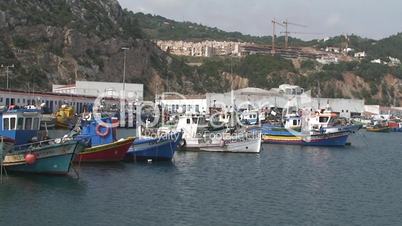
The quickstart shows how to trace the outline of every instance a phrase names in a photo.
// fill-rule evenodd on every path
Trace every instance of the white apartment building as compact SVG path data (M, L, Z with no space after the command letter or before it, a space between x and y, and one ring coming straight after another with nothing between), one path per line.
M187 56L209 57L214 56L221 56L230 55L241 56L241 50L240 46L249 45L252 43L235 42L225 41L210 41L196 42L174 41L170 40L166 41L162 40L155 41L156 43L162 50L170 53L174 55Z

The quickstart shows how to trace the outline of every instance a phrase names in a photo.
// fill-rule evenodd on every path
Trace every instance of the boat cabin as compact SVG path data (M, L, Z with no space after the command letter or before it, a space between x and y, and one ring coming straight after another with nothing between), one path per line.
M315 129L326 128L334 126L335 122L336 117L337 119L337 114L327 111L325 111L321 113L319 112L315 113L315 115L314 116L310 118L310 121L311 129Z
M205 117L196 115L184 115L179 117L179 120L177 126L176 131L183 131L183 138L187 139L197 137L197 133L200 126L207 126L206 122Z
M284 119L284 127L288 129L293 129L300 128L301 126L301 117L297 116L290 116Z
M244 111L241 116L242 122L249 125L255 125L259 123L258 115L259 117L258 111Z
M33 138L38 136L38 133L42 116L39 110L33 109L18 109L14 110L11 110L0 112L0 135L14 139L16 141L15 145L20 145L29 143L33 141Z
M79 135L75 138L78 140L85 140L87 145L89 147L107 144L114 143L117 139L117 131L116 127L112 127L112 123L116 125L117 121L109 117L107 118L103 118L100 120L104 123L98 123L95 119L85 120L81 120L81 129Z

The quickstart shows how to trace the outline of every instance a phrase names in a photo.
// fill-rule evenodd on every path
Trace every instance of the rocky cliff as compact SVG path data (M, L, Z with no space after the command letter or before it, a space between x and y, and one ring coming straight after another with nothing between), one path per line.
M316 89L318 80L321 82L321 93L327 97L365 98L368 103L377 103L389 105L394 102L402 104L402 66L391 67L363 62L353 62L336 65L320 66L312 61L291 61L276 57L255 55L235 60L226 58L212 59L204 59L202 65L198 67L188 66L186 59L168 55L147 39L145 32L147 28L141 27L144 22L144 17L138 22L138 15L121 8L117 0L1 0L0 5L0 64L15 66L10 74L10 88L49 91L52 84L65 84L72 83L76 80L84 80L118 82L122 82L124 53L121 47L127 47L127 82L143 83L145 88L145 96L150 99L153 95L167 90L180 92L184 94L198 94L208 92L220 92L250 86L268 89L278 86L283 83L297 84L306 89ZM0 76L0 88L5 87L6 76ZM4 75L4 68L0 73Z
M10 83L12 88L43 90L50 90L52 84L63 84L72 83L75 79L84 80L122 82L124 52L121 47L128 47L127 56L127 82L145 83L145 95L150 97L157 91L164 91L169 83L170 90L193 94L195 90L201 92L206 90L200 89L200 84L195 84L199 89L194 88L194 83L202 80L195 81L189 75L194 74L185 65L181 67L179 62L167 55L151 42L142 38L142 32L131 12L122 9L116 0L1 0L0 5L0 63L6 65L15 63L16 67L10 75ZM1 84L5 84L5 77L0 77ZM214 85L220 88L219 82Z

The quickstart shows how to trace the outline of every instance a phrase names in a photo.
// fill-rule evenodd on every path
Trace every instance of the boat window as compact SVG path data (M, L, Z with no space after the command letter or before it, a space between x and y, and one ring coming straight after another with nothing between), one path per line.
M293 120L293 125L297 125L297 123L298 125L297 120Z
M16 124L16 118L14 117L12 118L10 118L10 130L15 130Z
M25 118L25 125L24 129L27 130L31 130L32 122L32 118Z
M328 121L329 117L319 117L319 122L322 123L326 123Z
M4 118L3 121L3 129L5 130L9 130L9 118Z
M34 118L33 130L39 130L39 118Z
M187 122L187 124L190 124L190 119L188 117Z
M23 128L23 124L24 118L20 118L22 117L18 118L17 123L17 130L22 130Z

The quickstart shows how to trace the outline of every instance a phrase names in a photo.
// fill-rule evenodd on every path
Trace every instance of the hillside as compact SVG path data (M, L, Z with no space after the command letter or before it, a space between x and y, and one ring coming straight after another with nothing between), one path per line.
M167 78L169 78L169 89L185 93L191 93L195 90L192 76L192 72L190 68L163 52L151 42L144 38L144 34L132 12L122 10L117 0L86 0L82 1L68 0L2 0L0 4L0 63L7 65L16 64L10 76L11 88L49 91L52 84L65 84L72 83L75 79L101 81L121 82L123 72L123 55L122 46L131 48L127 53L127 82L145 83L145 95L150 99L156 90L160 92L167 89ZM218 83L210 89L218 90L224 86ZM6 79L3 75L0 79L2 87ZM208 86L199 91L208 91ZM196 87L204 87L197 83Z
M368 103L392 104L394 100L401 102L401 86L402 71L401 67L390 67L378 64L373 64L368 61L344 63L337 65L322 66L313 61L288 60L276 57L253 55L241 59L219 58L203 59L204 63L199 67L188 66L186 58L168 55L152 43L149 39L169 39L202 40L207 39L249 41L263 43L270 43L270 37L255 37L235 32L227 32L188 22L177 22L158 16L132 12L122 9L116 0L2 0L0 4L0 64L16 66L10 76L11 88L40 91L49 91L52 84L68 84L76 79L85 80L118 82L122 81L123 67L123 54L122 47L129 47L127 54L127 82L136 82L145 84L145 97L151 99L155 93L167 90L180 92L184 94L195 94L228 91L231 87L238 88L252 86L268 89L276 87L283 83L296 84L316 92L319 80L323 96L330 97L365 98ZM355 36L349 38L353 48L367 50L371 58L392 56L402 58L400 51L402 47L402 35L398 34L385 39L376 41ZM324 42L313 41L307 42L300 41L301 45L311 46L316 45L338 45L343 41L340 35ZM5 86L5 76L0 76L0 84Z
M215 27L210 27L195 23L189 22L179 22L157 15L145 14L139 11L139 13L132 14L140 26L143 30L146 37L150 39L169 40L203 41L204 40L234 41L245 42L251 42L261 44L271 44L272 40L272 36L256 36L246 35L239 32L227 32ZM289 37L289 42L294 45L303 46L307 46L311 44L311 42L306 42L300 39ZM277 37L279 46L281 46L284 41L284 36Z

